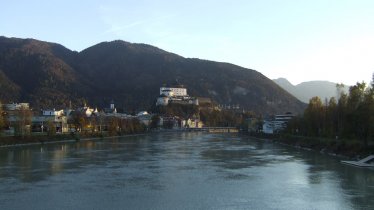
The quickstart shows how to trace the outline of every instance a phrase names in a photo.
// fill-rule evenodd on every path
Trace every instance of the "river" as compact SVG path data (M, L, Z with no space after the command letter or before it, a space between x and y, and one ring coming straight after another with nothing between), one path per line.
M374 209L374 170L358 168L342 164L338 158L321 154L317 152L301 150L267 141L253 139L239 134L214 134L188 132L184 133L165 133L135 136L74 143L62 143L4 148L0 148L0 209L184 209L329 209Z

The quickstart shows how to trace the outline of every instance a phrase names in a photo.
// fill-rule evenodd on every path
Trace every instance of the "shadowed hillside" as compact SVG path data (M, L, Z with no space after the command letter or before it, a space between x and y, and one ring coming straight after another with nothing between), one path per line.
M159 93L159 87L163 84L169 84L178 81L186 86L190 95L211 98L216 102L222 104L238 104L245 109L254 111L258 113L282 113L287 111L300 112L305 108L303 104L272 81L256 71L229 64L196 59L184 58L149 45L141 44L133 44L121 41L104 42L88 48L78 53L70 50L60 45L29 39L19 39L0 37L0 82L6 89L1 88L0 96L2 101L30 101L33 106L39 107L43 106L54 107L66 106L70 99L74 105L80 105L84 100L93 105L100 106L106 106L109 101L114 99L117 107L122 108L126 111L148 109L154 102ZM9 94L12 90L15 94Z

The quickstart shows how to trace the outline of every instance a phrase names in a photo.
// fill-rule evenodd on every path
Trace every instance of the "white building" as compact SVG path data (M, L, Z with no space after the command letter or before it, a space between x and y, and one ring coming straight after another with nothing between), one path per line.
M283 130L287 127L287 123L295 116L291 113L288 113L280 115L275 115L275 117L271 119L265 120L264 119L263 128L263 133L270 134L276 133Z
M29 103L13 103L9 104L5 104L3 105L5 110L10 111L20 110L21 108L25 109L29 109Z
M187 94L187 90L186 88L166 87L161 87L160 90L160 95L170 96L171 97L176 96L174 97L181 96L188 96Z
M180 104L184 104L199 105L199 102L197 98L188 96L187 93L187 89L182 87L161 87L160 90L160 95L157 99L156 104L158 106L165 106L169 104L169 103Z
M60 116L64 115L64 110L58 110L52 109L54 110L43 110L42 115L45 116Z

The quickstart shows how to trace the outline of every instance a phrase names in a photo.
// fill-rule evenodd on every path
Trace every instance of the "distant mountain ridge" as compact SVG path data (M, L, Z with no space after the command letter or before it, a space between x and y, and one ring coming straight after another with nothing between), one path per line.
M337 97L338 91L337 93L336 83L331 82L327 81L313 81L303 82L297 85L294 85L290 83L287 79L283 78L280 78L272 80L281 87L293 95L301 101L305 103L309 103L309 101L312 97L317 96L324 100L325 98L329 99L332 97ZM343 88L344 92L348 92L349 88L346 84Z
M50 108L67 107L70 103L78 107L85 102L91 105L101 107L108 106L110 100L114 100L117 107L121 108L126 111L146 109L152 106L159 93L159 87L164 84L169 84L177 80L186 86L190 95L200 97L209 97L219 104L239 104L242 108L259 113L283 113L288 111L300 113L306 106L273 82L257 71L240 67L233 64L186 58L146 44L134 44L120 40L99 43L80 52L72 51L59 44L45 42L32 39L24 39L0 37L0 98L1 102L26 101L36 108Z

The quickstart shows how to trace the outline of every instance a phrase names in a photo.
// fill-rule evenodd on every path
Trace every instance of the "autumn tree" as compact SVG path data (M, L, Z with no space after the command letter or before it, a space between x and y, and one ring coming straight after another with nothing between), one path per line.
M117 134L119 127L119 122L118 118L114 117L110 117L112 118L109 118L108 125L108 134L111 136L117 135Z
M2 103L0 101L0 134L1 134L4 128L5 124L4 116L2 107Z
M56 133L56 127L53 121L52 120L48 120L47 123L47 135L50 136L54 136Z
M15 120L16 118L15 125L15 135L23 137L30 134L31 123L32 117L32 111L29 109L25 107L21 107L20 109L16 111Z
M82 130L86 125L88 121L86 115L84 113L77 111L76 111L71 114L70 123L74 125L75 129L78 131L82 131Z

